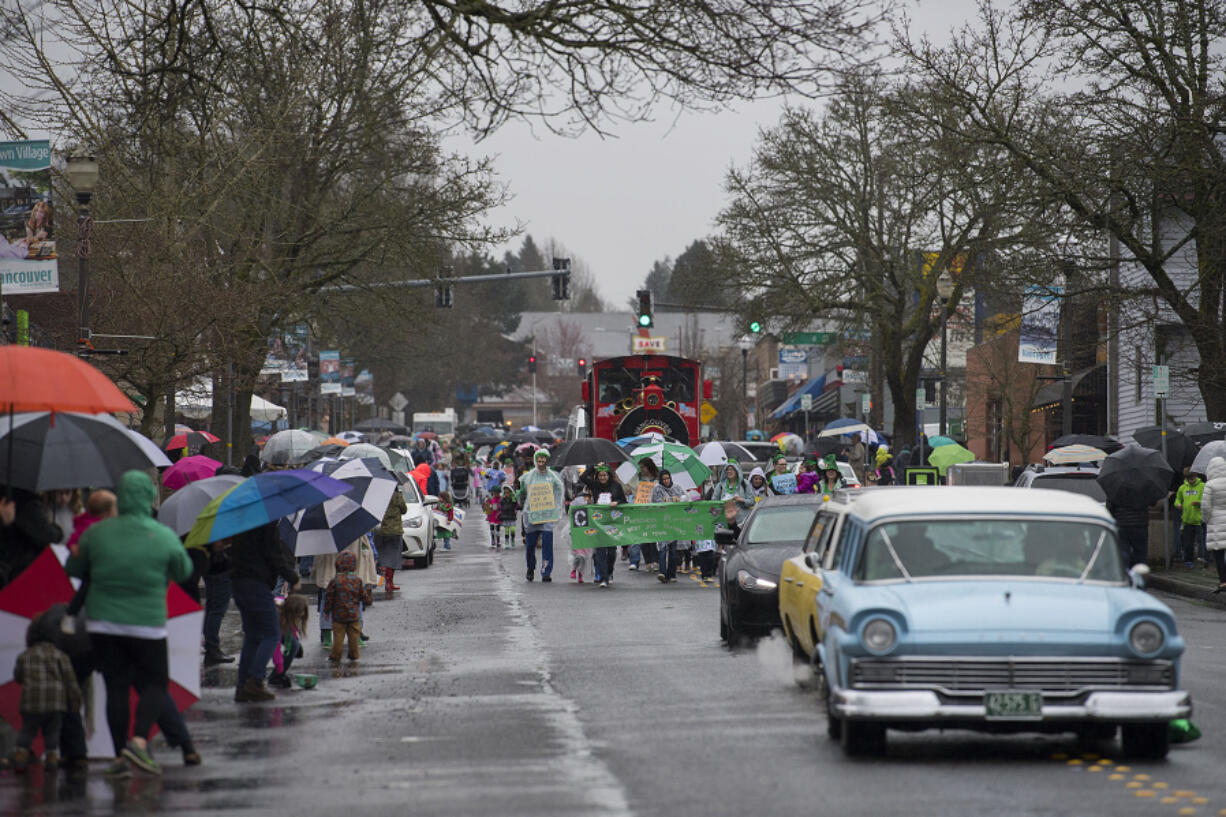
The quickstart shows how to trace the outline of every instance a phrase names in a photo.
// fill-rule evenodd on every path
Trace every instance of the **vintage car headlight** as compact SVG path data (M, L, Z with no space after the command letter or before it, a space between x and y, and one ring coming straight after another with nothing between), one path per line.
M420 528L424 523L424 517L419 515L419 516L410 517L403 520L404 525L410 528Z
M897 632L895 626L888 620L884 618L875 618L865 624L862 631L862 640L865 647L869 650L876 653L883 653L888 651L895 645L897 638Z
M1140 655L1152 655L1158 652L1164 646L1165 636L1161 627L1154 622L1145 620L1139 622L1132 627L1129 634L1129 642L1132 649Z
M777 583L754 575L746 570L742 569L737 572L737 580L739 585L745 590L767 592L777 589Z

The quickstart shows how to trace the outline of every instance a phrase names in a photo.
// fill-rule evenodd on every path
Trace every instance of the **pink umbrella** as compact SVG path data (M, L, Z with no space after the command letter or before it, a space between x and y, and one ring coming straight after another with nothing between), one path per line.
M165 471L162 479L163 485L172 490L177 490L192 482L214 476L223 463L202 455L195 455L181 459Z

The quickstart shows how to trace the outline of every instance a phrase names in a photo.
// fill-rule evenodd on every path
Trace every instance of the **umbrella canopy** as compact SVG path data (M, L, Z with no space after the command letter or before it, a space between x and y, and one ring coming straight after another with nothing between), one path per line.
M389 431L395 434L399 434L406 435L410 434L410 430L402 424L394 422L390 420L376 417L362 420L354 424L354 428L359 431Z
M162 468L169 467L172 463L161 448L155 443L147 437L131 428L126 429L128 434L141 449L155 467Z
M812 442L807 449L807 453L815 454L821 458L833 453L837 453L844 446L848 444L842 436L832 436L830 437L819 437Z
M771 440L777 444L782 452L799 455L803 453L805 444L803 439L797 434L787 434L777 435Z
M701 444L693 449L701 461L710 468L725 465L730 458L742 463L751 462L756 459L749 451L742 446L731 442L721 442L717 441Z
M1123 444L1113 437L1102 435L1080 434L1070 434L1059 437L1050 444L1049 449L1058 448L1071 445L1084 445L1099 449L1108 455L1123 448Z
M491 435L478 435L470 438L466 441L477 447L486 446L494 446L500 444L504 438Z
M957 445L956 441L947 436L937 435L928 438L927 443L928 447L935 449L935 448L952 445Z
M629 482L637 476L639 461L650 458L658 468L668 469L672 475L674 483L679 487L685 489L695 488L712 475L711 471L693 450L682 444L670 442L657 442L645 444L629 451L630 461L621 464L617 469L616 474L622 482Z
M334 445L342 447L346 447L351 444L351 442L340 437L335 436L324 439L320 442L320 446L330 445Z
M412 462L410 453L398 447L385 445L377 447L386 454L389 459L390 465L390 470L395 473L402 473L406 474L414 467Z
M279 520L278 530L282 540L299 556L332 554L340 551L380 524L398 484L393 475L375 458L360 458L341 461L322 461L311 466L311 470L323 473L350 486L348 492Z
M746 441L763 441L765 438L765 433L758 429L751 429L746 432Z
M301 428L300 430L309 433L322 443L322 442L331 438L333 436L326 432L319 430Z
M347 430L339 433L336 438L347 444L361 443L366 438L364 433L354 430Z
M1218 441L1226 439L1226 423L1212 422L1189 423L1180 430L1197 445L1203 445L1212 441Z
M181 537L189 532L199 515L210 502L233 488L246 479L238 475L227 474L199 480L190 483L175 492L162 503L158 510L157 518Z
M318 446L318 441L312 434L295 429L278 431L267 439L260 454L261 462L266 465L288 465L296 462L300 462L302 457Z
M1197 453L1197 446L1188 436L1168 426L1165 430L1166 438L1166 460L1178 477L1182 477L1182 470L1193 463ZM1159 451L1162 451L1162 440L1163 428L1159 426L1148 426L1134 430L1133 437L1139 445Z
M393 445L399 447L408 449L413 447L415 441L413 437L409 435L402 435L398 434L390 437L387 441L388 445Z
M298 460L302 463L307 463L326 458L339 458L341 452L346 449L348 445L343 446L336 444L322 444L317 447L309 451Z
M1164 498L1168 492L1174 471L1159 451L1136 445L1129 445L1105 458L1101 464L1097 479L1109 501L1132 505L1139 504L1150 505Z
M429 440L437 440L438 436L435 432L429 431L423 431L419 432L415 432L414 437Z
M1043 455L1043 459L1053 465L1060 465L1064 464L1097 462L1106 458L1107 454L1101 449L1086 445L1073 444L1055 448Z
M304 470L285 470L260 473L247 479L227 492L210 501L202 511L189 532L185 543L187 547L199 546L256 528L349 491L353 487L316 471Z
M615 441L617 445L627 448L633 448L649 443L669 441L676 442L660 433L655 431L636 436L621 438Z
M549 463L551 467L557 468L583 465L588 466L600 463L613 463L625 461L628 457L623 449L608 439L588 437L574 440L564 443L551 453Z
M854 418L840 418L828 423L818 435L818 437L824 437L861 432L867 434L874 431L870 426Z
M955 443L950 445L945 445L932 449L928 459L930 465L936 466L941 477L945 475L949 466L955 464L974 461L975 456L972 452Z
M1191 466L1191 471L1204 475L1207 473L1207 468L1210 461L1214 458L1219 457L1226 458L1226 441L1217 440L1206 443L1197 454Z
M363 458L374 458L378 460L385 470L391 471L392 467L391 459L386 451L374 445L365 443L352 444L340 452L340 459L347 460Z
M114 487L126 470L151 468L156 464L122 424L107 414L53 413L44 411L13 414L0 414L0 483L32 491L40 491L86 487Z
M523 430L511 433L505 438L513 443L522 443L526 442L539 443L551 443L555 438L552 432L538 429L534 431Z
M508 440L504 440L495 446L491 452L490 456L494 458L499 458L511 450L512 443Z
M17 345L0 345L0 396L0 411L9 413L54 411L89 413L136 412L137 408L131 402L106 375L77 357L49 349Z
M515 451L516 453L527 454L534 452L540 448L541 446L534 442L523 442L516 446Z
M202 455L196 455L181 459L163 473L162 482L164 486L174 491L182 488L189 483L208 478L214 476L218 468L222 466L221 462Z
M190 431L183 433L177 433L166 442L163 449L172 451L187 448L199 447L209 443L219 442L220 438L206 431Z

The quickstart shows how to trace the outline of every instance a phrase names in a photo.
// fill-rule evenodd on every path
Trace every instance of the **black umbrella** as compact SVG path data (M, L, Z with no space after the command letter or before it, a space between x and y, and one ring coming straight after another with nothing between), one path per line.
M1166 455L1167 461L1175 472L1177 477L1181 477L1183 468L1190 466L1195 458L1198 448L1194 442L1184 434L1171 427L1166 427ZM1134 431L1133 436L1137 443L1145 447L1160 451L1162 450L1162 428L1158 426L1147 426Z
M377 417L365 419L356 423L353 428L359 431L389 431L395 434L409 435L410 431L405 425L399 424L387 419Z
M581 465L589 466L601 463L613 463L625 461L629 459L625 451L613 442L602 438L583 438L561 444L551 452L549 465L556 468Z
M1087 434L1070 434L1059 437L1048 446L1048 450L1071 445L1085 445L1099 449L1108 454L1121 450L1125 446L1116 439L1108 436Z
M502 442L504 438L490 435L479 435L467 439L466 442L471 443L474 447L489 446L495 446Z
M508 435L505 439L515 444L528 442L539 444L540 440L539 435L543 432L521 431L517 431ZM545 432L545 436L549 440L553 439L552 435Z
M415 442L414 437L406 435L396 434L387 439L387 445L404 448L410 448L414 446Z
M1183 427L1182 432L1193 441L1196 445L1201 446L1215 440L1226 440L1226 423L1206 422L1190 423Z
M1159 451L1136 445L1129 445L1107 457L1101 464L1097 479L1107 498L1111 502L1123 505L1150 505L1166 497L1175 472Z
M335 443L330 443L318 446L312 449L293 461L294 464L303 464L313 462L325 458L339 458L340 454L346 447Z
M820 458L839 451L844 447L850 445L842 436L829 436L827 437L820 437L811 442L806 449L807 453L815 454Z

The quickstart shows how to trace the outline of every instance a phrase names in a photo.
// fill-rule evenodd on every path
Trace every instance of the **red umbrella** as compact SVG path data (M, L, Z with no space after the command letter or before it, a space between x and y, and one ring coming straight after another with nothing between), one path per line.
M53 605L69 602L74 594L72 584L52 549L47 547L31 565L0 591L0 718L15 726L20 723L19 710L21 687L11 678L16 658L25 648L25 634L31 620ZM177 585L170 583L167 594L168 661L170 678L169 693L182 712L198 700L200 692L199 642L204 610ZM95 696L92 735L89 741L89 754L93 757L107 757L113 754L105 713L105 690L99 674L93 674ZM41 737L32 749L38 754L42 753Z
M188 431L190 432L181 433L174 435L164 446L164 450L170 451L197 446L202 446L207 443L219 442L220 438L206 431Z
M222 466L221 462L202 455L195 455L180 459L164 472L162 480L162 484L173 491L177 490L194 481L211 477L215 475L217 470Z
M131 402L106 375L87 363L71 355L47 349L14 345L0 346L0 396L0 410L10 413L52 411L68 411L94 414L138 411Z

